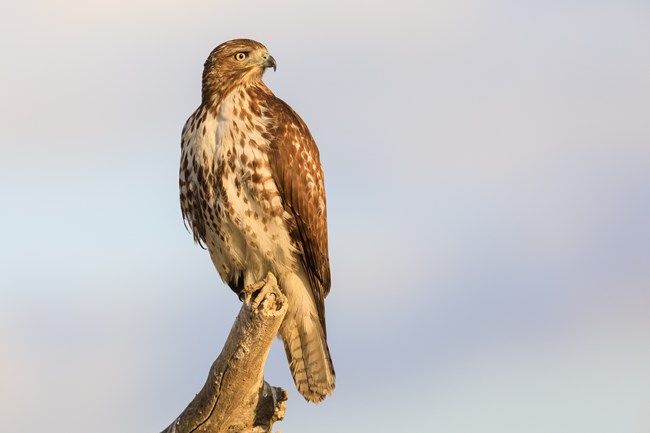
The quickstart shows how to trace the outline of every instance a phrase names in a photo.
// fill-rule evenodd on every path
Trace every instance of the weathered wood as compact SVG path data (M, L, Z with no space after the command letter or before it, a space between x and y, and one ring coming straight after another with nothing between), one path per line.
M287 299L281 292L273 275L269 273L269 279L264 289L261 302L255 309L250 304L244 303L235 321L221 353L212 365L206 383L188 406L163 433L233 433L237 432L254 433L271 432L273 422L283 419L287 394L282 388L273 387L263 380L263 369L272 343L287 311Z

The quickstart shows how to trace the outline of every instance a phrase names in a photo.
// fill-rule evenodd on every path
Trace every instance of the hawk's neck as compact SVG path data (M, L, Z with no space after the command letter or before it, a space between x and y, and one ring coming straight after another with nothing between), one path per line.
M215 113L220 111L221 105L225 102L238 98L242 100L247 100L251 99L260 101L265 98L274 96L271 90L260 80L232 85L224 84L214 88L209 92L204 92L202 100L202 105Z

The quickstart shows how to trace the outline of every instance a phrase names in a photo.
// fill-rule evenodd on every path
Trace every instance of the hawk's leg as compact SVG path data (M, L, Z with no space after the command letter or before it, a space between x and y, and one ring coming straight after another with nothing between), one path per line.
M277 287L277 280L273 273L269 272L265 278L259 281L244 287L239 296L242 301L246 303L250 303L253 310L257 308L266 295L272 291L274 287Z

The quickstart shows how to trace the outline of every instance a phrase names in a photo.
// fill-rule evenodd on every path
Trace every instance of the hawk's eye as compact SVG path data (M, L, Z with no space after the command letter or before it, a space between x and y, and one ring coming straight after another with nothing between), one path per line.
M239 52L234 56L236 60L241 61L247 58L248 57L248 53L243 52Z

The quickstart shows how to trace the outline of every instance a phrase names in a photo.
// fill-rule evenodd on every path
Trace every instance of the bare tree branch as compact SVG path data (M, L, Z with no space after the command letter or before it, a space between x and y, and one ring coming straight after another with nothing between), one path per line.
M269 350L287 310L287 299L281 292L273 275L269 273L269 278L261 293L261 303L254 309L250 304L244 303L235 321L222 351L211 367L206 383L188 406L163 433L206 433L237 432L254 433L271 432L273 422L283 419L287 394L282 388L273 387L263 380L263 370Z

